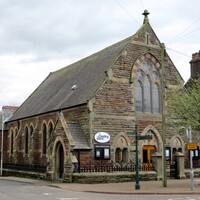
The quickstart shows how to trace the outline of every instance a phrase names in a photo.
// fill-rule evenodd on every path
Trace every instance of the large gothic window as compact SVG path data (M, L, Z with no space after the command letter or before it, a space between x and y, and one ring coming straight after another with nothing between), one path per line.
M136 100L135 107L136 111L141 112L145 112L160 113L160 90L159 85L160 79L159 72L154 65L150 60L145 60L140 66L136 74L135 93L135 102Z

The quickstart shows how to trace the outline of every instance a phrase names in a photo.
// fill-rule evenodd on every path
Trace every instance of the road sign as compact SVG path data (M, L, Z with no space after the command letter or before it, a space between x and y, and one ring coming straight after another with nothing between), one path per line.
M188 143L186 146L187 150L196 150L197 148L197 144L195 143Z
M138 138L136 139L141 140L148 140L152 139L152 136L150 135L145 135L143 136L138 136Z

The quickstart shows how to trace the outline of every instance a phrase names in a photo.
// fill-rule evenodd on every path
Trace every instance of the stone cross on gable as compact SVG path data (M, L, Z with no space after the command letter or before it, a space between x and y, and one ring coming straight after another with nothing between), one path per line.
M144 19L143 24L149 23L148 15L151 14L146 10L145 9L142 15L144 15Z

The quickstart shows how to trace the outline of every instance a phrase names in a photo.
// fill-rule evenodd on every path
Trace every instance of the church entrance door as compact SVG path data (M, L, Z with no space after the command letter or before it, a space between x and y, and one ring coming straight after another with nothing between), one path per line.
M64 152L63 145L60 143L57 144L56 153L56 169L57 179L61 179L63 178L64 168Z
M156 153L156 147L153 145L147 145L143 146L143 170L146 171L150 171L153 165L152 162L151 156L155 151Z

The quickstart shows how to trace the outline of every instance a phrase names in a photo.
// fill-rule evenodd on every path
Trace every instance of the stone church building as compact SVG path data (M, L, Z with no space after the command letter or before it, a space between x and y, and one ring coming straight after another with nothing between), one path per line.
M145 11L143 24L135 34L104 49L98 52L61 69L51 73L49 75L22 104L7 123L8 132L6 136L6 145L4 149L4 168L19 170L39 171L45 174L46 178L52 180L56 180L71 181L71 176L76 168L80 170L82 166L111 166L117 163L135 163L135 148L134 127L137 123L138 130L138 134L142 136L151 135L151 140L139 140L139 158L140 164L148 164L152 163L151 156L153 152L162 152L162 127L161 129L162 115L162 58L161 43L156 35L149 22L148 16L149 12ZM166 159L171 160L174 151L184 151L185 145L182 137L171 126L166 125ZM165 90L167 96L171 87L178 85L182 78L165 50L163 62L164 76L166 85Z

